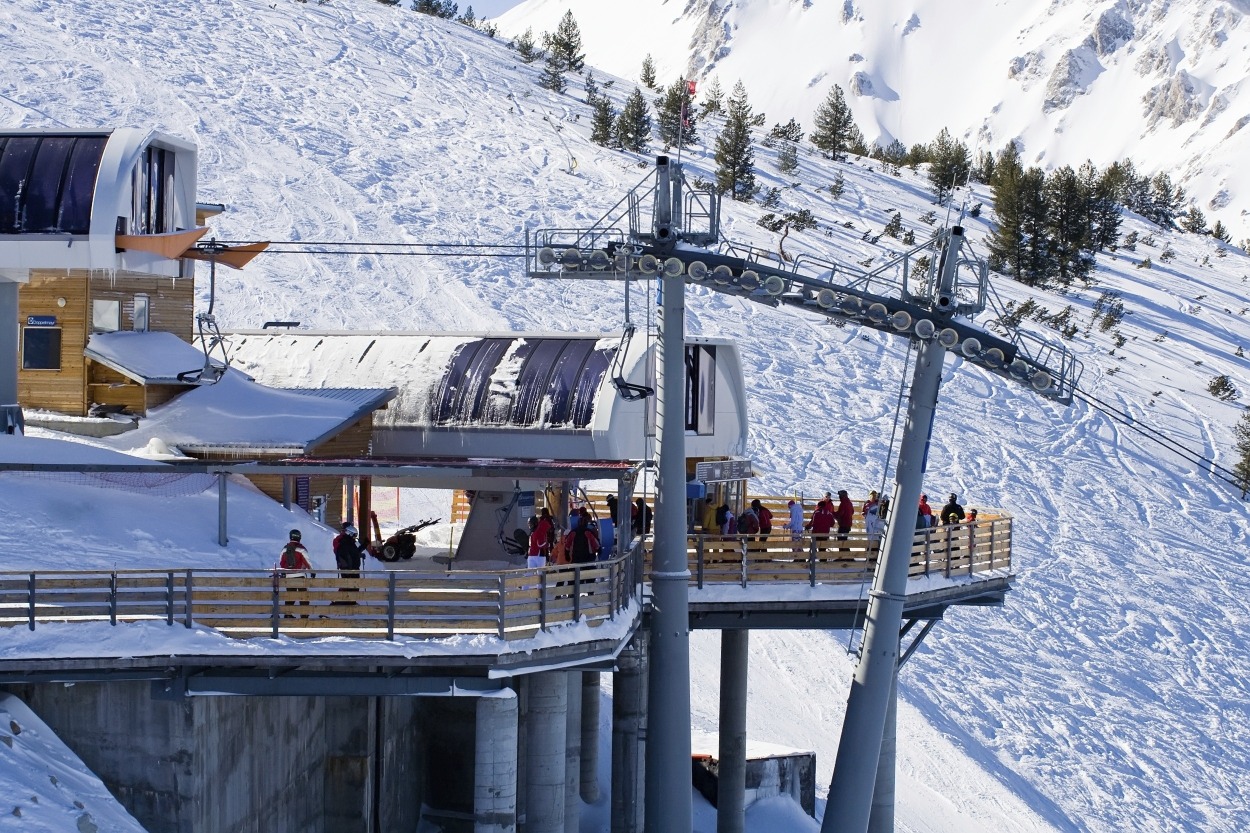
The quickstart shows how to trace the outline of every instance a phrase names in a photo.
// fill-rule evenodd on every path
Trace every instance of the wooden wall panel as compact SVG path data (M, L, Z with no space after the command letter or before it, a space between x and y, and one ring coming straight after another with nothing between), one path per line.
M311 456L324 459L355 458L368 456L369 447L373 425L373 415L370 413L312 450Z
M85 274L59 273L52 277L35 272L28 283L19 287L18 318L19 334L25 330L27 316L53 316L61 330L61 369L55 370L18 370L18 402L25 408L49 410L82 417L86 412L86 377L83 351L86 340L87 314L87 282ZM58 299L65 299L65 307L57 304Z
M149 297L149 330L173 333L189 343L194 335L194 281L186 278L180 279L123 273L114 275L95 273L91 276L89 292L92 299L120 300L122 311L121 330L133 329L134 295L145 294Z

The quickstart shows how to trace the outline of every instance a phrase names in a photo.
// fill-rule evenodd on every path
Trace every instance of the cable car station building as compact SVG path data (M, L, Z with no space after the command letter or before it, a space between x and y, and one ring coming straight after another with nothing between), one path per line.
M629 529L628 508L655 457L657 345L612 334L251 331L232 333L229 369L191 344L216 323L193 315L193 260L240 266L255 253L196 247L213 208L195 202L195 147L157 132L117 131L0 133L0 313L19 326L0 328L0 399L9 434L23 430L23 407L82 416L95 404L125 407L142 437L171 405L191 409L215 387L279 385L314 399L351 400L315 432L247 436L240 426L257 415L242 407L209 435L188 417L170 447L196 459L181 469L247 476L289 507L300 502L299 478L348 487L325 502L326 521L367 519L371 484L470 491L473 498L457 552L438 570L386 569L285 581L273 574L215 576L211 569L65 578L31 571L0 576L0 622L33 630L53 621L158 621L242 637L238 652L91 658L29 657L0 661L0 683L23 696L150 830L405 831L426 823L447 831L554 833L576 830L582 802L610 801L612 833L643 830L647 749L651 538L621 534L606 561L526 570L504 539L545 503L562 519L583 482L613 482L623 511L616 528ZM879 550L858 528L844 541L777 535L759 540L695 533L705 501L748 503L747 402L738 347L725 339L688 338L684 352L684 432L690 627L744 634L752 628L858 628ZM1000 605L1010 586L1010 518L996 517L979 526L916 535L904 608L908 629L923 623L912 649L951 605ZM746 778L745 739L745 640L726 639L742 677L728 680L719 769L722 813L741 815ZM600 675L613 672L610 778L599 780ZM160 337L182 372L148 364L134 337ZM315 454L320 444L346 432L359 439ZM0 460L0 470L38 470L37 462Z

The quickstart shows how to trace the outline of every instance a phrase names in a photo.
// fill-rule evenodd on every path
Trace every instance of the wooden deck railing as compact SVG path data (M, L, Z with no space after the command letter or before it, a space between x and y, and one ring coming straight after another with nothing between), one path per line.
M367 572L359 576L324 570L311 577L278 571L206 570L83 572L59 571L0 573L0 625L30 627L55 622L124 622L157 621L170 625L210 627L235 637L344 635L353 637L393 639L397 636L437 637L464 634L490 634L506 640L529 637L551 626L580 620L593 624L614 618L633 598L639 585L638 559L628 556L591 564L497 571Z
M864 533L852 531L843 541L837 535L815 536L805 533L796 541L786 532L764 536L689 536L688 547L692 585L699 587L728 584L805 583L809 585L870 582L876 567L878 553ZM1011 518L1001 517L994 520L932 528L915 532L908 577L972 575L1011 567Z

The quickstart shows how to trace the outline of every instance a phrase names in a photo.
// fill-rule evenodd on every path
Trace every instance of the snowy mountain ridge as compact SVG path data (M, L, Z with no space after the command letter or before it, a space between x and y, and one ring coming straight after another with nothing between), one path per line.
M795 118L810 131L813 112L835 83L841 86L867 141L885 146L896 138L908 146L931 141L944 126L976 151L998 151L1013 139L1021 145L1024 164L1077 167L1088 158L1100 167L1128 158L1149 175L1165 170L1212 219L1219 218L1238 241L1250 237L1250 175L1239 161L1250 147L1250 6L1243 0L972 0L960 4L933 0L690 0L682 5L664 0L636 0L627 11L592 0L529 0L499 18L501 37L552 31L567 8L576 16L590 63L621 77L637 79L644 54L652 54L661 86L683 76L707 83L715 77L726 92L741 79L757 112L766 112L770 125Z
M1198 461L1161 448L1149 435L1159 432L1225 466L1241 404L1212 397L1206 386L1218 373L1250 392L1247 256L1208 237L1161 230L1130 214L1120 232L1139 241L1102 255L1092 283L1058 294L993 280L1004 301L1034 303L1078 326L1068 343L1086 365L1081 387L1109 409L1081 400L1066 409L949 358L927 463L930 495L958 491L967 506L1002 507L1016 516L1013 549L1018 580L1003 609L952 611L906 664L901 683L898 830L916 833L1075 831L1240 831L1250 827L1250 664L1250 574L1244 561L1250 518L1244 503ZM588 109L576 78L565 96L538 88L539 66L522 64L507 46L462 26L375 3L229 0L188 8L176 0L119 5L103 0L12 0L0 7L0 123L28 128L150 126L198 143L201 200L228 204L211 229L219 239L278 242L243 271L218 270L215 313L224 330L253 329L270 319L301 321L305 329L618 331L627 311L644 333L655 318L648 287L634 284L627 309L620 284L528 279L509 249L427 258L383 243L519 244L527 229L588 227L649 172L653 155L615 152L589 142ZM899 339L694 288L687 293L687 332L738 339L749 384L750 449L759 493L814 495L843 487L858 495L889 483L900 385L910 371L907 345ZM177 504L194 522L154 524L178 513L156 498L111 495L105 524L77 521L100 511L91 489L18 486L0 476L0 514L34 524L47 552L76 552L81 567L185 557L187 564L272 564L274 538L287 527L262 506L232 512L231 547L216 546L212 494ZM757 150L760 185L778 189L782 211L809 209L820 225L787 238L785 248L833 262L879 264L902 244L880 232L897 210L918 240L957 216L959 204L991 203L982 187L958 194L950 212L935 208L923 172L887 176L862 159L839 165L804 151L796 174L780 175L773 151ZM819 791L827 789L850 672L846 634L753 633L748 726L753 738L817 751ZM696 729L715 729L717 640L700 632L692 659ZM778 236L759 227L760 204L724 203L724 236L773 252ZM710 119L682 160L690 177L710 178L716 123ZM40 569L24 536L0 537L0 561L9 569ZM1104 291L1118 293L1127 314L1114 332L1095 326L1093 311ZM646 21L631 17L616 29L636 66ZM964 219L973 251L984 255L989 210ZM0 653L16 653L44 635L0 630ZM735 7L798 15L828 11L814 2ZM941 21L920 8L907 48ZM633 87L595 68L617 102ZM208 307L207 273L200 270L196 309ZM1118 158L1115 135L1088 145ZM1058 339L1039 317L1024 326ZM784 53L795 65L811 59L797 47Z

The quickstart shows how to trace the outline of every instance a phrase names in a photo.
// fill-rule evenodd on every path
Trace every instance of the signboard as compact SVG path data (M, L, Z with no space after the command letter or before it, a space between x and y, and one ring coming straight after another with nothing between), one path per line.
M27 317L26 324L28 326L47 327L56 326L57 322L56 316L38 316L32 315Z
M704 483L744 480L753 477L752 461L743 459L731 459L720 461L706 461L696 463L696 479Z

